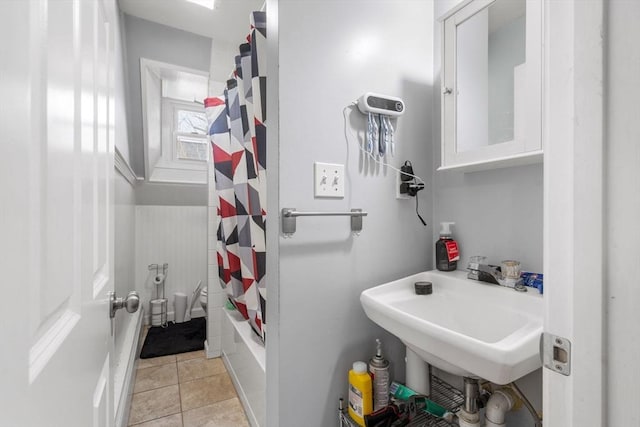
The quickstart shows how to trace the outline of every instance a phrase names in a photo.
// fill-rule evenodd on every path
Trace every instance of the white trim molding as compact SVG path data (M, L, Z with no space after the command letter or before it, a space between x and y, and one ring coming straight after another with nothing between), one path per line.
M135 383L138 361L137 357L142 347L143 341L143 329L144 309L142 308L133 314L134 318L130 323L130 326L126 332L125 342L130 344L129 351L123 350L123 354L116 356L121 358L119 368L123 371L118 374L123 376L121 389L116 390L116 403L115 427L126 427L128 423L131 406L131 402Z
M117 171L134 187L138 181L142 181L144 178L137 177L135 173L127 161L122 155L116 146L115 148L114 161L114 166Z

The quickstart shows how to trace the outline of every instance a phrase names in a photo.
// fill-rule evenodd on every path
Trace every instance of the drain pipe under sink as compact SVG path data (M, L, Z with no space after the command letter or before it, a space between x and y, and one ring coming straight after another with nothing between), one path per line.
M458 413L458 421L460 427L480 427L481 425L479 408L477 403L479 395L479 380L475 378L464 377L464 390L463 392L465 400L464 404Z
M499 389L492 394L487 403L485 411L486 427L505 427L505 414L513 408L517 400L511 393L509 389Z
M484 427L506 427L505 417L506 413L512 410L517 409L523 404L530 413L535 423L535 427L542 427L542 420L526 397L515 383L511 383L493 392L484 390L480 393L479 381L477 378L463 377L464 383L464 403L457 414L459 425L461 427L482 427L479 406L485 400ZM485 401L487 393L491 396Z

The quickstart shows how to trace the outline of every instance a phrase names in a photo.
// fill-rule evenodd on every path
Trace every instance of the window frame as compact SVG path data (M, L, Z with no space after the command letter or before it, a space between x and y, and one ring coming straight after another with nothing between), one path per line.
M150 182L196 184L207 184L207 175L208 161L189 159L182 159L177 157L177 141L175 137L177 109L197 111L204 113L204 106L194 100L177 99L163 96L163 80L174 78L177 73L188 73L208 79L209 73L162 62L141 58L141 79L145 170L146 180ZM203 98L208 95L205 91Z
M208 141L208 136L181 132L177 131L178 110L191 111L206 114L203 105L196 102L190 102L164 97L162 100L162 150L167 153L172 162L178 162L185 167L192 168L202 164L206 164L210 159L203 160L193 159L187 159L178 157L178 137L181 136L204 140L205 145Z

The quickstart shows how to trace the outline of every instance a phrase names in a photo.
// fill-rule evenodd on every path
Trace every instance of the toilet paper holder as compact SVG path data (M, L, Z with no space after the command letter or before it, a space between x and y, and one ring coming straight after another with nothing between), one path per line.
M149 271L155 270L155 275L152 280L152 282L155 286L156 290L156 299L150 301L150 320L152 326L158 326L167 327L167 307L168 301L165 297L165 282L168 269L168 263L164 263L162 266L162 273L160 273L160 264L151 264L147 267Z

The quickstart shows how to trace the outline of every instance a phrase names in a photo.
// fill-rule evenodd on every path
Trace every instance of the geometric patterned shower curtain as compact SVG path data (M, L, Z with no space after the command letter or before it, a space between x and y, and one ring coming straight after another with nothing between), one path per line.
M251 32L246 43L240 45L232 78L227 81L224 95L205 99L205 108L209 124L209 134L213 152L215 176L215 188L218 198L217 254L220 283L229 299L261 338L265 340L266 286L265 268L266 260L265 239L266 225L266 61L266 12L252 12L251 17Z

